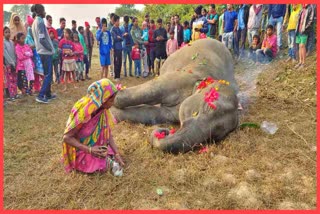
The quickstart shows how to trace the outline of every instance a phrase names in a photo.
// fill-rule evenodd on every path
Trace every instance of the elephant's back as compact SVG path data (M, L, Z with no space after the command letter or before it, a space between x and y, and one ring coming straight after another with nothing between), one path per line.
M185 71L193 70L192 71L195 75L203 77L211 76L216 79L224 79L230 82L234 89L237 91L238 87L234 78L234 65L232 57L229 51L224 44L217 40L213 39L201 39L194 42L190 46L186 46L180 49L173 54L166 60L161 69L161 74L164 74L168 72L174 72L186 70ZM186 74L186 75L190 75L187 71Z

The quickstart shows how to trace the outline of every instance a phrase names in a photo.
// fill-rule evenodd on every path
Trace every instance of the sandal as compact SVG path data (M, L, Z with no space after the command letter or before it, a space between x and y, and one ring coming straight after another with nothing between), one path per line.
M299 63L293 68L298 68L303 64Z

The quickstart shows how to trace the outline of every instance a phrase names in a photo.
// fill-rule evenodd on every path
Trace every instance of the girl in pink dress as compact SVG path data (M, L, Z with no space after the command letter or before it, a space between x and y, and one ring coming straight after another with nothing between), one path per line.
M19 90L21 90L22 94L27 94L32 95L33 86L34 80L34 65L32 60L33 54L33 53L29 45L25 44L25 37L24 33L18 33L16 37L17 39L17 44L15 48L17 57L17 66L16 70L18 71L18 86Z

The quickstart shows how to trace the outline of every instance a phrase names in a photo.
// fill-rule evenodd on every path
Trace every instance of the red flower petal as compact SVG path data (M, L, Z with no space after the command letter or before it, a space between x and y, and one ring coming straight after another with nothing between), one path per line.
M169 132L171 134L173 134L177 131L175 129L171 129Z
M207 147L203 147L203 148L199 150L199 154L205 153L208 152L208 148Z

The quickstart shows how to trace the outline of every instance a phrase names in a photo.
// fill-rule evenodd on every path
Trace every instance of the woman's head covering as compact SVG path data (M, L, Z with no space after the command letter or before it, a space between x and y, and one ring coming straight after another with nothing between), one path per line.
M64 133L65 134L76 127L80 124L90 119L92 114L98 110L102 105L104 103L112 96L118 91L115 85L108 79L102 79L93 83L89 86L87 91L87 95L77 101L72 109L68 119L66 128Z
M54 38L57 39L58 39L58 35L57 32L54 28L50 28L48 31L49 36L52 32L54 34Z
M23 24L21 19L18 14L16 13L12 13L10 20L9 26L10 30L10 35L11 33L10 38L11 40L15 40L14 39L17 34L17 33L22 32L25 34L26 34L26 30ZM19 17L20 19L19 25L18 26L14 24L14 19L17 17Z

